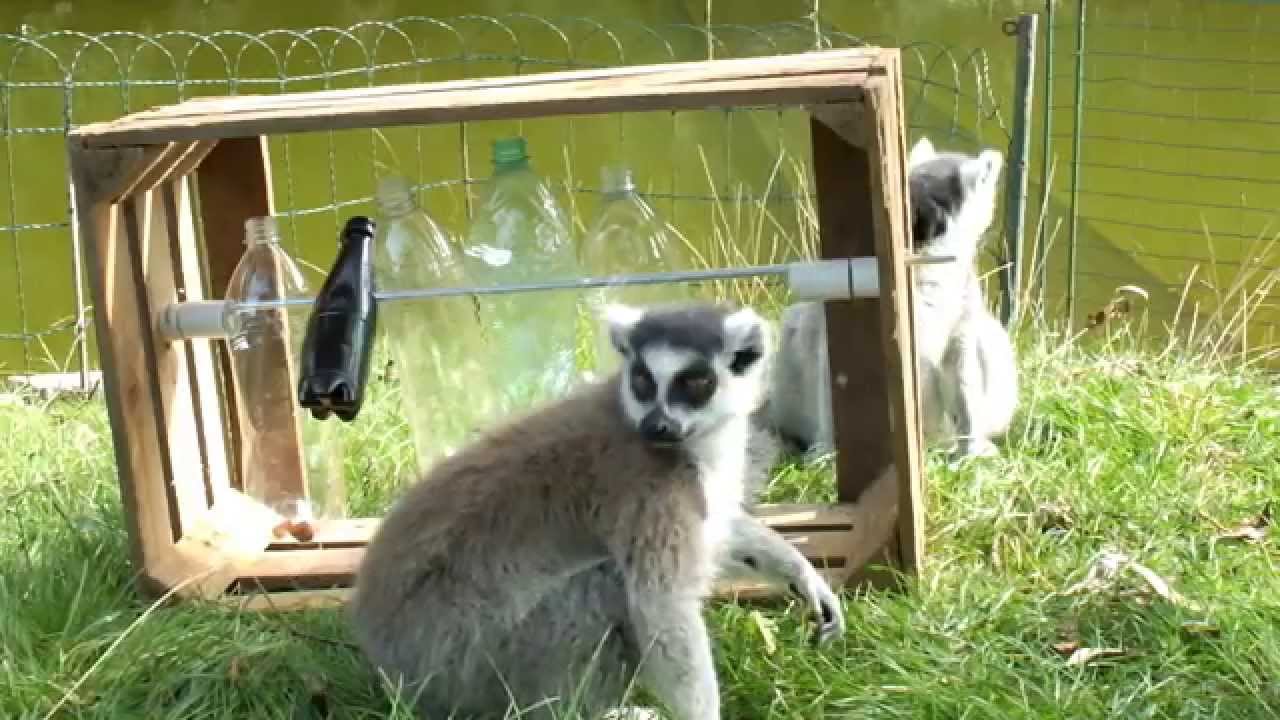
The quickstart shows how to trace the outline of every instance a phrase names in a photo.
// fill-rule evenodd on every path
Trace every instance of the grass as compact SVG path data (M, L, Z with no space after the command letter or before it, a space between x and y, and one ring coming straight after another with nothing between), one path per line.
M1272 378L1241 365L1225 366L1189 352L1151 352L1121 332L1066 341L1038 332L1022 338L1024 406L1002 456L950 471L939 456L929 459L928 522L930 557L924 573L905 594L875 593L847 598L848 635L824 651L809 648L799 612L724 605L710 608L726 718L1098 717L1259 718L1280 716L1280 582L1275 541L1214 542L1217 532L1261 512L1280 490L1280 394ZM376 718L409 717L352 648L338 611L272 616L187 604L150 611L132 588L105 411L98 402L56 401L46 405L0 407L0 495L5 515L0 531L0 718ZM398 477L398 447L409 445L380 385L362 434L380 441L349 455L353 475L368 478ZM1122 570L1104 586L1066 594L1108 550L1121 552L1170 582L1178 594L1162 599L1136 570ZM828 494L829 468L779 467L771 495L817 499ZM394 492L395 482L354 486L355 505L375 508ZM1067 661L1073 647L1122 649L1126 655L1074 666Z
M1070 337L1031 323L1019 335L1023 403L1001 455L953 469L936 453L928 459L928 565L906 592L847 595L847 635L826 649L812 649L799 610L718 604L709 609L726 718L1280 718L1280 552L1262 522L1252 522L1256 543L1216 537L1263 513L1280 491L1280 390L1272 377L1237 359L1202 326L1153 347L1150 328L1123 316L1105 327ZM0 718L222 718L231 719L410 718L410 714L349 645L350 637L338 610L267 616L194 603L156 608L134 593L105 408L99 401L32 399L0 410L0 632ZM410 476L410 438L395 406L394 381L378 374L361 421L350 427L346 460L352 513L378 513ZM798 207L799 241L765 211L745 217L721 210L704 261L712 265L762 261L813 243L813 208ZM833 493L829 465L777 467L768 500L824 500ZM777 302L760 284L743 283L716 290L776 312ZM1092 649L1112 651L1082 663ZM1239 326L1233 315L1218 337Z

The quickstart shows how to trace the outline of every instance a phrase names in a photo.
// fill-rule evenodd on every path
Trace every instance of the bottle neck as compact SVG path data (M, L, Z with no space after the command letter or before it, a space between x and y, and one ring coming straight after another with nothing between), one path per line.
M412 212L418 207L409 182L395 175L381 180L375 194L379 210L384 216L391 218L399 218Z
M525 170L529 169L530 165L527 157L516 159L495 161L493 167L493 174L497 175Z
M378 200L379 209L384 216L388 218L399 218L407 215L413 212L418 206L411 195L406 194L402 196L384 197L380 197Z
M250 217L245 224L245 245L251 248L263 245L279 244L278 226L274 217L266 216Z
M626 197L637 193L633 175L629 168L621 167L606 167L602 172L602 192L605 199L616 199Z

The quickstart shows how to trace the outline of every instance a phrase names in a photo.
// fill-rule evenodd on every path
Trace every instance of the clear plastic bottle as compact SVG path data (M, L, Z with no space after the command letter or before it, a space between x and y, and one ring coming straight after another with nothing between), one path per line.
M650 273L689 269L693 265L684 240L638 193L632 171L624 166L607 166L602 169L602 201L584 238L581 249L582 263L592 277L636 273ZM601 307L607 303L616 302L643 305L682 301L693 298L691 286L684 284L655 284L651 285L611 286L588 291L586 306L589 315L587 328L594 357L591 366L596 374L606 373L618 367L618 359L599 320Z
M306 282L295 263L281 247L276 222L272 217L252 217L245 223L246 248L228 283L225 323L232 365L241 440L243 491L281 514L298 540L306 540L311 520L345 516L345 487L339 424L313 420L296 402L297 365L309 306L273 307L247 307L246 303L278 301L307 294ZM304 464L303 477L298 477L289 454L297 444L300 426Z
M496 412L485 385L475 381L484 374L484 355L473 297L454 297L384 303L379 309L380 320L400 384L400 401L413 438L419 470L424 470L440 458L448 456ZM377 285L381 291L462 286L468 282L463 253L450 236L418 204L406 179L391 175L380 180L375 197L382 218L383 240L377 244L375 259Z
M468 275L479 285L550 281L582 276L570 235L569 224L549 186L531 167L523 137L500 139L493 146L493 174L483 192L473 217L466 248ZM488 295L477 298L487 339L488 371L491 386L500 392L501 412L508 413L563 394L576 380L577 294L570 291L542 291L526 293Z

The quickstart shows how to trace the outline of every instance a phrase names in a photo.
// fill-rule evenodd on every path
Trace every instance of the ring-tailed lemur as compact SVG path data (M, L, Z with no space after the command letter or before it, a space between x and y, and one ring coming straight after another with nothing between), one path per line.
M925 441L930 444L951 440L959 457L996 454L992 439L1006 432L1017 405L1017 368L1009 334L986 306L975 264L983 236L992 223L1003 156L992 148L975 155L936 151L928 138L922 138L912 149L908 160L913 246L918 254L937 256L954 255L955 263L914 266L915 331ZM796 303L784 310L767 405L761 415L768 426L802 451L829 452L833 440L825 317L822 303Z
M752 310L700 304L640 309L616 305L607 310L607 332L623 361L617 373L493 430L438 464L396 503L377 529L358 571L351 611L356 637L369 658L413 698L425 716L500 718L511 704L523 708L550 699L575 697L583 717L597 717L620 703L633 674L680 720L715 720L720 717L718 685L700 606L719 571L749 570L790 586L820 621L819 642L844 633L841 603L820 574L786 539L745 512L748 418L763 396L772 341L769 325Z

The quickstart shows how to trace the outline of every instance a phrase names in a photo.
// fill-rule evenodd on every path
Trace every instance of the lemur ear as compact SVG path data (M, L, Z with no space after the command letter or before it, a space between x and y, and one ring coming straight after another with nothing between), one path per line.
M767 324L761 316L750 308L742 308L727 316L724 321L724 329L726 341L726 352L730 355L729 370L736 375L741 375L761 361L769 351L771 338Z
M629 357L631 352L629 339L631 331L644 315L643 309L617 303L611 303L604 307L602 313L603 322L610 341L614 348L624 357Z
M936 151L930 140L926 137L921 137L911 149L909 152L908 163L908 169L913 168L936 157Z

